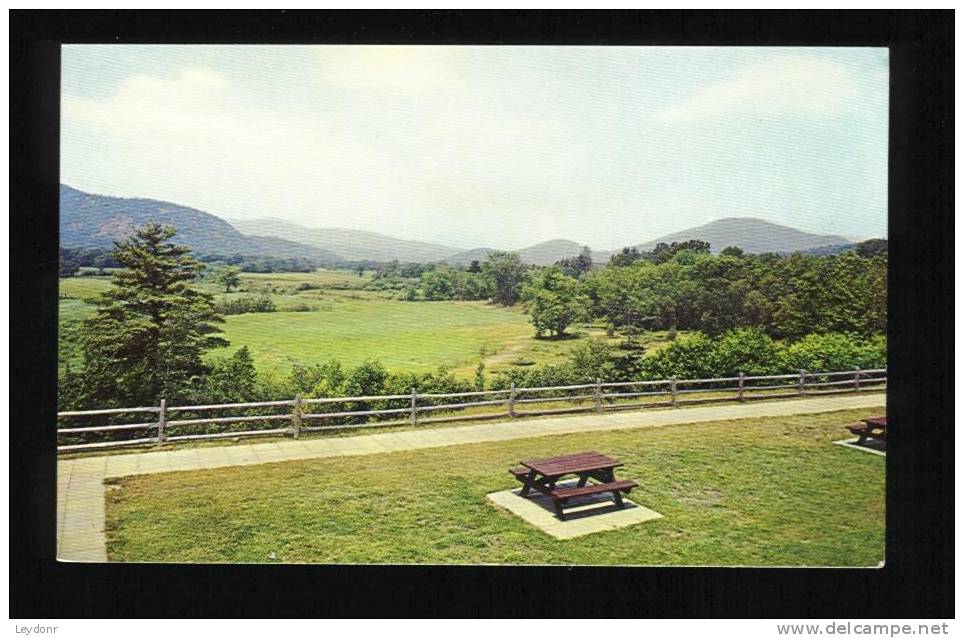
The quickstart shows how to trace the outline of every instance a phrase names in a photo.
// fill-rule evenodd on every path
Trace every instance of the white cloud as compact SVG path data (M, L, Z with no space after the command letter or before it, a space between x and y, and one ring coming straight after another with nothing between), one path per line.
M389 91L416 92L428 89L439 89L452 90L462 84L461 76L457 71L462 56L457 48L448 48L443 52L438 47L426 46L326 46L318 47L317 55L321 72L321 83L345 89L375 89Z
M668 124L681 124L726 118L833 117L857 109L862 91L857 80L845 66L835 61L801 56L788 56L753 65L697 91L685 99L656 112L654 116L657 121Z
M370 161L372 150L346 139L323 120L288 117L284 113L260 111L232 100L229 85L220 75L204 68L192 68L170 77L136 74L124 80L113 94L101 97L64 97L62 101L64 133L63 178L69 182L77 170L90 166L112 166L115 170L102 172L101 178L137 184L174 183L170 195L154 191L117 193L187 200L182 202L229 213L217 204L224 189L251 191L251 197L273 190L286 197L285 186L293 182L310 192L310 185L322 183L346 163Z

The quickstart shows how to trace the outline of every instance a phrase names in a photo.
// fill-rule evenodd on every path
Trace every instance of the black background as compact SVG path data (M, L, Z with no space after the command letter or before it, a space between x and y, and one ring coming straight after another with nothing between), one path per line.
M16 618L135 617L540 616L759 617L953 617L953 11L532 12L528 11L299 12L11 11L10 394L10 615ZM807 45L890 46L891 67L889 243L889 360L888 415L892 424L887 462L887 560L883 569L538 568L534 567L187 565L72 564L55 562L55 453L60 43L420 43L636 45Z

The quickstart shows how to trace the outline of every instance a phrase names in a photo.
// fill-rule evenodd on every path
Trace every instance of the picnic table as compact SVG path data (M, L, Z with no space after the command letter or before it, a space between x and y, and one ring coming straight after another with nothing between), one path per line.
M614 501L619 508L624 508L621 492L628 494L638 483L630 480L616 480L614 470L624 464L612 458L595 451L589 451L567 455L540 459L520 460L522 467L510 469L510 473L523 484L520 496L527 497L531 489L550 497L559 520L565 520L563 509L570 499L578 497L607 492L611 493ZM569 475L575 475L579 478L576 487L556 487L558 480ZM589 479L592 479L598 483L588 484Z
M886 442L886 430L887 420L886 416L875 416L862 419L860 423L846 427L854 434L859 437L856 443L859 445L864 443L869 438L880 440Z

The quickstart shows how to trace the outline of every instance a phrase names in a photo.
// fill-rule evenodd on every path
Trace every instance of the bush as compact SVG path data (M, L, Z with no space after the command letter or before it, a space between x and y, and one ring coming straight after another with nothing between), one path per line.
M811 334L787 346L781 353L780 364L784 372L790 373L802 369L810 371L842 371L852 369L856 366L866 369L886 367L886 339L884 335L877 335L869 340L840 333L826 333L824 334Z
M210 366L208 373L204 376L203 395L200 399L206 403L234 403L256 401L260 399L256 372L253 359L246 345L229 357L216 359Z
M569 363L575 376L583 379L587 382L594 382L596 378L611 379L615 378L615 364L616 358L615 349L605 341L601 339L591 339L576 347L569 353Z
M293 312L310 312L318 309L318 307L314 306L304 303L299 303L294 305L287 308L286 311Z
M742 372L750 376L775 374L780 371L778 346L768 335L758 328L742 328L724 333L721 337L714 341L714 352L711 366L712 372L711 377L728 377L737 375Z
M418 373L410 372L389 374L385 384L386 394L399 395L409 393L413 387L420 393L428 394L469 392L475 389L471 381L456 378L454 374L446 366L439 366L434 372ZM453 398L449 399L441 399L435 403L439 404L459 402L461 398ZM462 401L471 401L478 400L478 397L465 397ZM419 405L425 405L423 400Z
M379 361L367 360L349 372L345 381L344 388L345 396L366 396L386 394L385 387L388 374L383 365ZM359 410L368 408L358 407Z
M306 398L316 398L338 396L343 395L343 386L347 375L343 370L340 362L336 360L331 360L323 364L317 364L308 366L295 364L288 378L288 385L291 389L291 395L299 394Z
M697 333L680 337L654 355L644 359L643 378L657 380L674 378L710 378L716 376L715 359L715 346L712 340L702 333Z
M249 313L259 313L276 312L276 306L268 294L263 294L256 297L239 297L222 301L215 304L215 309L219 314L226 315L235 315Z
M585 378L579 375L570 364L562 364L558 365L549 365L526 369L516 369L496 375L490 388L497 390L509 388L512 383L517 387L539 387L583 384L589 381ZM567 393L563 391L555 393L540 393L535 396L553 396Z

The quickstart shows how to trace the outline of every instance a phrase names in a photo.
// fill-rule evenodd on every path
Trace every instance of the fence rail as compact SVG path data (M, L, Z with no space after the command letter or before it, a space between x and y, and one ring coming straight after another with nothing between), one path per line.
M168 406L163 398L157 406L58 412L58 421L70 418L145 413L157 413L157 421L57 428L58 437L154 429L152 437L88 442L70 442L58 445L58 451L68 451L254 436L290 436L296 438L307 432L429 423L587 411L621 410L645 407L675 407L688 404L822 395L884 390L887 380L885 368L863 370L856 368L848 371L812 372L801 370L796 374L721 377L702 379L671 379L651 381L601 382L574 385L518 388L513 385L506 389L455 393L419 393L413 387L410 394L349 397L299 398L288 400L189 406ZM290 426L236 431L185 433L178 428L217 424L284 421L291 421ZM225 416L168 420L168 413L265 408L289 408L285 413ZM395 416L395 420L311 426L302 425L304 421L385 416ZM407 406L399 408L381 406L363 410L353 410L351 404L362 402L406 402ZM500 395L505 398L438 404L439 399L476 398ZM438 414L497 406L505 409L499 411L464 414ZM310 412L305 407L333 405L334 412ZM563 408L539 408L539 404L552 404L571 401L575 405ZM626 401L633 398L666 396L666 401ZM550 392L579 392L575 394L530 396ZM680 397L712 393L708 397L688 399ZM526 412L517 411L516 406L527 406ZM421 413L436 415L428 418L420 418ZM643 386L646 391L632 391Z

